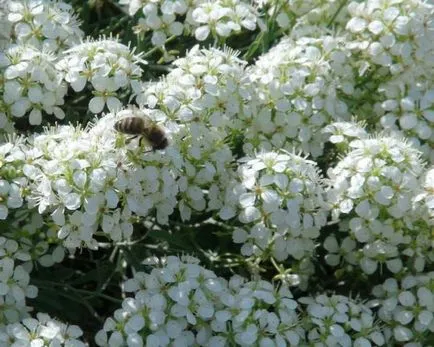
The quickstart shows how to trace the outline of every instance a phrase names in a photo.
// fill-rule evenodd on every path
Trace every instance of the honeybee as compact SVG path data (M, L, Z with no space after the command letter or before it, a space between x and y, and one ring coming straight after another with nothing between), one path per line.
M165 149L169 145L165 132L163 128L159 126L149 118L145 116L133 116L131 117L127 117L120 120L115 123L114 128L119 132L130 135L135 135L134 137L140 136L140 145L144 138L151 146L153 151Z

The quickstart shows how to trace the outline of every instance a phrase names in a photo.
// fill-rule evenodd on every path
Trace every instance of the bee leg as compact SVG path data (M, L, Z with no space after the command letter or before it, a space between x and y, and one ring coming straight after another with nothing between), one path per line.
M139 140L139 147L142 147L140 148L144 147L144 142L143 144L144 138L142 135Z
M144 148L145 147L145 143L142 141L144 141L144 137L142 136L141 135L139 142L139 146L140 148ZM144 153L152 152L149 150L148 151L144 151Z
M131 137L126 140L126 144L128 144L133 140L139 136L140 135L136 135L132 137Z

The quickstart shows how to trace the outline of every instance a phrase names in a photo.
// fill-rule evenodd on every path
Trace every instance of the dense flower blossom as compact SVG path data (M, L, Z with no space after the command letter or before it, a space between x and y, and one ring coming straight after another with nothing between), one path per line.
M210 35L212 35L214 39L225 38L229 36L233 33L238 33L243 29L252 30L256 29L257 16L252 6L245 2L238 0L232 0L228 1L220 0L219 1L209 2L202 1L192 12L191 15L194 25L198 27L194 31L194 35L198 41L204 41Z
M49 114L53 114L59 119L63 119L65 115L61 107L64 103L64 98L67 91L66 83L63 80L63 74L55 68L55 64L56 56L46 51L41 51L30 46L11 44L4 51L0 52L0 72L3 76L4 84L4 92L0 101L1 107L7 111L5 113L8 118L28 116L30 125L39 125L42 121L42 112Z
M54 0L22 0L16 1L14 0L9 2L5 7L7 18L12 29L11 35L17 43L32 45L37 48L48 50L54 52L58 52L65 48L70 47L80 42L83 36L83 32L79 27L79 22L70 5L61 1Z
M350 143L355 139L365 139L369 137L368 133L365 128L365 124L361 122L358 123L353 121L354 122L335 122L328 125L323 128L322 132L328 136L329 136L328 141L336 145L341 146L345 145L345 149L347 149Z
M25 318L20 322L4 325L0 325L0 343L5 346L58 346L81 347L86 347L85 343L80 339L83 334L82 330L77 325L68 325L51 318L48 314L38 313L35 318Z
M329 296L322 294L315 297L304 297L299 299L299 303L307 305L304 316L302 320L309 345L330 346L383 346L386 340L382 333L373 313L368 307L350 298L340 295L333 295Z
M434 22L432 14L434 7L427 2L416 0L397 0L392 2L375 0L369 0L361 2L353 2L348 5L348 11L351 17L346 26L348 34L346 45L357 57L353 60L357 65L362 76L371 69L382 68L392 75L404 74L408 72L407 76L410 81L413 77L416 69L420 75L433 68L434 44ZM385 71L379 73L377 77L385 76Z
M364 272L371 274L377 270L379 263L385 264L390 271L397 273L403 269L403 259L409 257L415 267L422 271L424 262L417 260L421 255L411 251L417 240L417 248L424 250L422 258L427 257L432 251L430 244L426 245L426 240L429 236L430 230L426 224L419 222L419 214L412 209L412 200L416 195L419 188L418 179L422 173L424 165L420 158L420 152L400 138L379 136L375 138L356 139L350 143L350 151L335 167L329 169L328 173L332 187L328 192L328 200L331 205L333 217L348 218L347 222L341 226L347 230L350 238L356 241L360 246L355 247L354 243L347 238L341 242L346 245L343 251L347 260L351 259L359 264ZM335 235L331 235L327 240L325 246L330 253L337 253L339 248ZM328 258L329 264L337 265L338 259L333 256ZM357 253L353 256L348 256L352 249Z
M276 21L279 27L292 34L296 33L299 27L303 27L303 29L307 26L312 25L327 24L332 20L335 25L344 23L346 18L346 7L342 8L342 1L334 0L325 1L321 0L254 0L262 10L266 9L268 15Z
M405 346L425 346L434 332L434 294L433 290L434 282L434 272L428 272L424 274L409 275L399 280L392 278L388 278L384 283L373 288L373 295L379 299L371 301L371 305L379 308L378 315L385 327L383 328L384 334L388 342L392 344L402 344Z
M133 292L134 296L124 300L121 308L114 313L113 317L107 319L102 330L96 336L96 341L99 346L130 345L165 346L170 344L182 346L225 346L231 341L240 346L263 345L291 343L297 345L305 333L298 325L297 304L289 290L283 287L278 290L268 281L255 281L249 282L238 276L234 276L228 281L216 276L213 272L200 266L197 259L190 257L186 258L168 257L165 263L153 269L150 274L139 272L123 286L127 292Z
M3 48L10 40L10 36L12 28L12 27L11 23L7 20L7 13L6 9L7 7L6 0L0 0L0 48Z
M26 316L28 308L26 306L26 298L35 298L37 294L37 288L29 284L30 280L28 267L21 265L25 262L31 260L31 255L22 249L19 243L12 239L0 237L0 301L2 304L0 311L0 322L16 322L21 318Z
M64 56L57 64L58 69L65 72L65 80L69 82L74 91L79 92L83 90L88 82L92 87L94 96L89 103L89 110L93 113L97 114L102 112L106 103L109 110L113 112L120 109L122 105L118 97L118 92L122 89L129 88L132 80L140 78L142 71L140 65L146 62L140 58L140 55L135 55L133 50L112 38L102 38L98 40L90 40L74 46L68 50L64 52Z
M220 50L214 49L200 49L197 45L184 57L174 61L175 68L157 84L136 85L137 103L162 111L167 119L165 128L172 129L175 146L169 155L174 157L175 167L181 177L178 182L181 194L179 205L181 217L187 221L193 211L218 210L222 208L225 188L233 178L233 153L228 140L241 126L236 116L243 111L244 100L249 96L249 84L243 77L246 62L238 58L236 53L229 49ZM202 190L208 190L208 195L203 194Z
M160 108L172 120L182 123L200 123L217 128L234 127L237 120L237 114L243 111L244 102L250 95L248 78L244 77L247 63L238 57L238 53L228 48L222 49L200 49L197 44L188 52L186 56L173 61L175 68L159 82L155 84L146 84L134 83L135 91L137 98L137 103L144 104L150 108Z
M111 30L139 34L139 48L152 60L161 51L164 56L142 75L143 56L113 37L85 40L72 6L57 0L0 0L0 346L86 346L94 323L82 325L86 332L37 312L46 299L41 279L68 255L66 264L80 277L78 282L67 279L61 288L77 294L106 320L94 340L101 346L201 346L214 347L239 346L386 346L422 347L431 343L434 332L434 168L425 169L424 160L433 161L434 57L434 8L432 1L414 0L304 0L160 0L74 1L92 34ZM115 129L115 123L126 117L142 117L165 132L169 146L155 151L146 135L135 137ZM99 114L108 108L110 112L85 125L87 115L78 121L81 125L56 125L32 134L28 126L77 114L82 102L89 102L89 113ZM72 259L89 255L97 262L108 260L114 272L107 277L96 268L81 276L83 267ZM193 230L198 238L192 245L175 249L171 246ZM118 4L127 5L129 14L139 20L133 28L120 28L127 20ZM112 315L96 307L106 301L123 302ZM194 256L173 257L173 253L194 252L211 267L205 269ZM138 265L133 259L143 251L151 258ZM111 17L94 25L88 20L108 13ZM192 47L196 41L214 43L214 48ZM129 273L133 276L119 287L117 280ZM242 53L218 46L233 43ZM69 85L76 92L66 97ZM372 131L387 131L372 138ZM23 131L26 137L7 134ZM123 104L134 101L140 108ZM329 171L325 180L319 170ZM367 286L356 286L361 278Z
M173 36L190 35L194 35L198 41L204 41L211 35L216 41L225 39L233 34L237 34L246 29L251 31L256 29L257 25L258 17L254 7L247 2L240 0L220 0L216 1L194 0L190 1L182 0L160 0L152 1L118 0L121 5L128 5L128 14L133 15L141 9L143 16L139 18L137 26L135 28L136 33L141 34L152 32L151 42L155 46L161 47L165 51L165 44L167 39Z
M245 142L243 147L246 153L250 154L256 149L270 150L274 148L282 148L289 149L296 147L313 156L317 157L322 154L325 140L320 130L331 121L340 121L348 119L347 105L338 97L341 92L351 94L354 88L350 70L346 70L347 58L346 52L340 49L340 41L344 39L330 36L324 36L320 38L304 38L297 41L287 38L259 58L255 65L249 68L246 73L254 84L255 96L247 107L251 108L250 113L242 116L246 126Z
M5 143L0 145L0 220L3 220L7 218L10 209L20 208L23 204L23 189L27 184L27 180L22 172L22 168L24 164L26 147L23 143L22 139L18 138L13 141Z
M236 243L242 243L241 253L246 256L259 256L270 253L278 260L282 261L290 257L300 261L311 256L315 247L315 239L319 236L320 230L326 223L327 214L323 197L324 191L322 178L319 174L315 163L295 154L283 152L268 152L259 154L254 157L243 158L239 162L239 184L228 188L227 201L224 207L220 212L220 216L224 221L235 215L244 226L238 227L234 230L233 239ZM296 283L300 282L300 276L305 277L309 274L298 273ZM230 205L236 202L238 206Z
M154 213L158 223L165 224L177 205L184 219L190 219L190 208L200 211L207 206L202 186L211 187L210 199L223 199L224 186L217 185L214 180L224 180L229 173L225 172L225 163L230 163L232 157L229 149L207 144L208 151L190 152L192 159L199 160L201 155L209 155L208 159L204 156L201 160L212 160L203 170L197 170L200 164L194 161L190 164L180 160L179 148L184 144L184 149L189 151L188 142L182 139L175 140L164 155L161 151L149 152L136 141L129 141L127 136L114 130L114 123L121 118L132 116L147 117L154 122L163 122L168 119L160 110L141 110L129 108L116 114L109 114L99 120L94 126L84 130L70 126L51 127L44 133L34 135L29 141L33 148L23 145L14 147L13 143L7 143L2 146L4 172L12 172L0 181L2 189L1 218L6 218L10 209L21 207L26 200L28 208L37 207L38 212L53 221L52 227L67 248L73 249L82 246L96 249L96 242L92 235L100 228L110 239L117 241L128 239L133 232L132 215L144 217ZM213 139L205 129L201 138ZM200 143L200 138L190 139L194 143ZM212 208L221 208L221 204L216 203ZM166 135L171 137L169 130Z
M132 213L145 217L151 209L156 208L158 221L164 223L176 203L177 190L171 173L165 164L169 160L159 154L146 153L136 144L129 149L125 145L125 138L116 146L116 133L113 126L116 120L124 116L133 115L132 110L120 111L117 116L110 114L100 120L94 127L85 131L69 126L53 128L47 132L33 137L32 141L34 157L31 164L25 164L24 173L31 183L32 192L27 198L30 207L37 206L39 213L49 214L57 227L57 236L64 241L65 246L72 249L84 245L93 249L97 246L92 234L100 228L113 240L129 239L133 230L131 219ZM127 159L127 151L132 151L130 160ZM158 184L160 178L162 183Z
M427 79L428 75L424 77L410 81L405 81L405 79L398 78L383 84L379 87L380 95L377 99L374 108L378 116L381 127L389 131L399 132L409 140L412 144L423 152L425 158L434 163L434 152L432 149L434 145L434 86L431 81Z

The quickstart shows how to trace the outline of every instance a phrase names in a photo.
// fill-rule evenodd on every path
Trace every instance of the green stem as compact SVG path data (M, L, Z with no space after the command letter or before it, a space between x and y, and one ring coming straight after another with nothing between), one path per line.
M334 21L337 17L344 6L347 4L348 0L344 0L340 5L337 10L333 15L328 24L327 23L327 28L330 28Z
M158 46L155 46L142 56L143 59L150 56L151 55L158 50L162 49ZM164 44L165 45L171 42L178 36L175 35L173 35L167 39L166 40Z
M112 302L118 304L122 303L122 300L100 293L96 291L91 291L82 289L78 289L71 286L69 284L53 282L54 281L38 280L32 280L32 283L39 287L47 288L49 289L53 287L63 287L63 288L71 291L72 292L88 295L90 298L95 297L99 297ZM61 292L58 294L62 295L65 294Z

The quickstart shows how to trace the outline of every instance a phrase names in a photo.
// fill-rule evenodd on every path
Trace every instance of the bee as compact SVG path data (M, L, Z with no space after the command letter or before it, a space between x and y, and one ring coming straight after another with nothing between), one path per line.
M140 136L139 144L141 145L144 138L151 146L153 151L165 149L169 143L165 132L163 128L159 126L149 118L145 116L133 116L131 117L127 117L120 120L115 123L114 128L119 132L130 135L135 135L134 137Z

